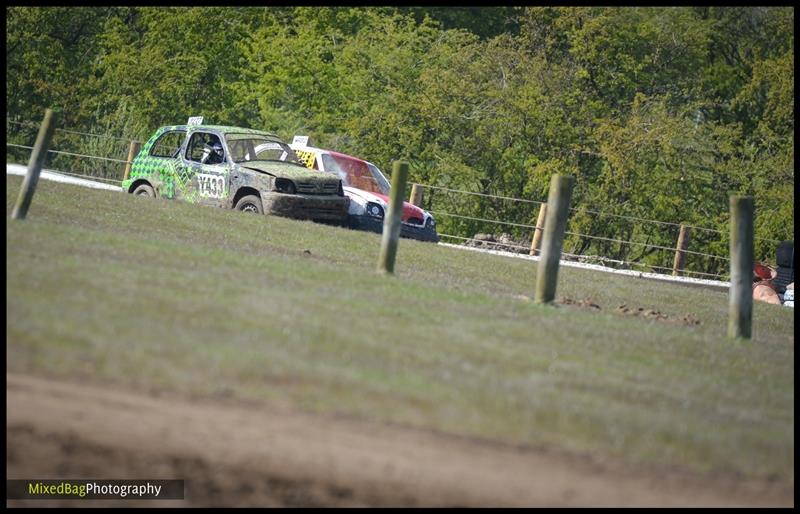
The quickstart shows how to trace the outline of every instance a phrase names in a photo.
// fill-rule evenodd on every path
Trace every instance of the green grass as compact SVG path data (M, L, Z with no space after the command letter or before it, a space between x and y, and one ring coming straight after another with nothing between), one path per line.
M220 398L279 399L305 409L340 413L522 444L552 446L571 451L707 472L721 471L793 482L794 425L793 309L756 303L753 341L727 340L727 293L570 268L560 269L558 296L590 298L603 309L599 312L564 306L538 306L520 296L533 297L536 263L402 239L394 278L375 274L379 235L275 217L260 217L177 202L147 199L42 181L25 222L7 220L7 370ZM621 304L655 309L674 317L692 314L703 323L693 326L621 316L613 312ZM22 179L8 177L7 210L9 215Z

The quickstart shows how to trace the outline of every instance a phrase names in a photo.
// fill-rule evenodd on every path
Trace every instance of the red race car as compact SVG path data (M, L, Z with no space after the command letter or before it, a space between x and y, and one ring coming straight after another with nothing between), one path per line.
M384 216L388 208L390 183L382 173L374 164L356 157L329 150L308 146L306 136L296 136L290 146L300 160L309 168L337 175L342 181L345 195L351 199L348 214L348 224L352 228L382 233ZM428 212L408 202L403 202L401 236L423 241L438 242L439 238L433 216Z

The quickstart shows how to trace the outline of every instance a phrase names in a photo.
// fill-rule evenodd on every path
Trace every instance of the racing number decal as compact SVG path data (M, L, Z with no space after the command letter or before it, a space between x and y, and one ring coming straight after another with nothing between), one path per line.
M202 197L222 198L224 195L224 176L220 175L201 174L197 174L199 194Z
M308 168L313 169L314 163L315 155L312 151L295 150L295 153L298 157L301 162Z

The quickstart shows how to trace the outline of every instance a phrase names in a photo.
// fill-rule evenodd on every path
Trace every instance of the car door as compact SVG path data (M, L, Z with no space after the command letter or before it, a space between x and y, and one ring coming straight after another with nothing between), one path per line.
M152 183L156 185L160 195L167 198L175 198L175 176L181 159L180 155L186 141L187 131L183 128L167 128L162 130L146 154L140 153L134 161L132 168L132 176L146 176Z
M229 158L223 135L214 131L199 129L190 132L185 151L182 156L179 174L181 182L180 197L186 201L215 206L223 206L228 195L229 187ZM216 145L221 149L221 155L208 151Z

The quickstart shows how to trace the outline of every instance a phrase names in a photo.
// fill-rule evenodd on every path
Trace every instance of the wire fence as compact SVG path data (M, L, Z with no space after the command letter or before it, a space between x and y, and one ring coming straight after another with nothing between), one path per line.
M105 134L97 134L78 131L60 128L54 128L55 132L58 132L100 138L129 142L135 138L127 137L112 136ZM38 131L39 127L39 124L31 122L24 122L7 119L7 123L14 125L33 128Z
M109 182L121 182L126 167L129 148L133 138L86 131L61 128L55 128L51 141L44 167L59 170L68 170L74 175ZM7 117L7 162L27 162L31 150L39 129L39 123L11 119Z
M656 266L639 262L627 261L592 255L581 255L562 252L561 255L562 259L589 264L597 264L605 266L609 264L616 264L618 268L633 269L633 267L637 267L648 268L644 271L651 271L654 269L660 269L672 273L672 267ZM490 241L442 233L439 233L439 237L475 243L474 247L480 248L482 247L490 250L505 249L511 250L514 253L521 253L528 254L530 250L529 246L510 243L504 243L500 241ZM727 279L729 275L716 273L708 273L688 270L684 270L684 273L690 275L696 275L700 277L710 277L721 280ZM522 252L514 251L516 250L522 250Z
M119 159L81 154L70 152L54 150L49 149L48 153L63 155L67 155L91 159L94 159L107 161L118 162L125 164L131 163L133 161L130 161ZM32 146L20 145L16 144L6 143L7 146L11 147L15 147L28 149L32 150L34 148Z
M565 231L565 234L578 236L583 238L599 240L613 242L622 244L644 246L659 250L666 250L672 252L676 251L676 249L671 247L666 247L648 243L632 241L627 241L623 240L590 235L567 231ZM682 253L693 255L697 255L729 261L728 257L700 252L685 250L681 250Z
M525 203L530 203L540 205L546 202L502 196L461 190L453 189L440 186L435 186L427 184L417 184L427 189L441 190L463 194L484 197L508 200Z
M728 231L687 223L679 223L590 209L585 206L571 207L562 256L587 262L595 261L604 265L619 268L636 268L656 273L673 274L676 245L681 227L691 230L690 243L695 249L684 248L681 252L685 262L678 272L688 276L708 277L726 280L729 276ZM461 190L456 188L425 184L417 184L425 190L440 191L444 196L427 195L423 204L437 219L441 237L459 241L464 245L490 248L502 247L511 252L528 254L531 250L530 243L536 228L532 221L537 213L533 210L516 208L513 214L506 214L510 209L498 205L512 202L538 207L546 202ZM759 257L764 262L774 262L774 248L781 240L763 237L754 237L764 250ZM627 222L625 228L603 220L610 218ZM452 196L459 196L461 201L448 200ZM594 228L598 230L584 230L575 226ZM479 239L471 236L486 233ZM483 205L476 205L482 201L490 202ZM509 240L518 241L512 245Z
M561 255L568 260L575 260L580 262L593 263L609 267L628 269L635 267L643 268L647 271L656 272L661 269L667 274L671 274L675 269L671 266L665 266L652 263L611 258L603 255L589 254L578 254L562 251ZM460 240L469 243L468 246L491 249L503 248L514 253L531 254L531 245L503 242L503 236L500 240L459 236L439 232L440 237ZM622 244L643 246L669 252L670 256L674 254L675 248L661 246L640 242L619 240L566 231L565 234L578 236L592 240L614 241ZM725 273L712 273L684 268L680 270L683 274L726 279L730 276ZM684 254L701 256L726 261L730 261L728 257L700 252L684 250ZM496 222L506 224L506 222Z
M610 217L635 221L639 221L656 225L675 227L679 228L682 226L695 230L723 234L726 232L721 230L684 223L668 222L644 218L628 215L624 215L576 207L571 207L570 211L592 214L603 217ZM426 189L430 189L475 196L541 205L547 203L544 201L540 201L474 192L426 184L416 184ZM771 242L779 243L782 241L773 239L760 237L755 237L753 239Z
M565 231L565 234L577 236L584 238L598 240L606 241L630 245L638 245L661 250L675 251L674 247L666 247L653 244L609 238L598 236L594 236L577 232ZM432 214L483 222L535 229L535 225L515 223L460 215L439 211L428 211ZM729 261L729 257L687 250L683 250L683 253L704 256Z

